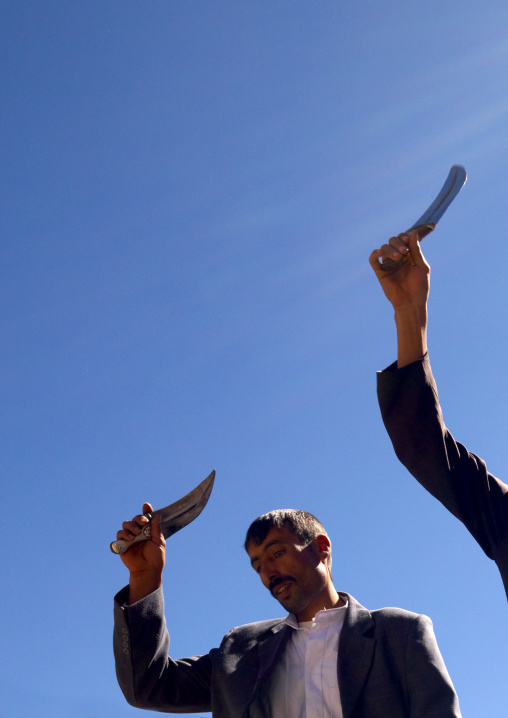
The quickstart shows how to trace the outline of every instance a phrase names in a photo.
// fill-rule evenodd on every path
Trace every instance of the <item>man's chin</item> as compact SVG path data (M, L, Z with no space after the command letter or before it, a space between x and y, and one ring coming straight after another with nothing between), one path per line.
M298 596L294 595L290 595L279 598L275 598L279 603L288 613L292 613L296 615L306 607L302 601Z

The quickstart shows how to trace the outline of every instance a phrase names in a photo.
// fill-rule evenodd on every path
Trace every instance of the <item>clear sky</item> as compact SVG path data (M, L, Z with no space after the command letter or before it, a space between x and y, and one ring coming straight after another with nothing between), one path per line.
M464 528L421 488L396 459L379 417L374 374L395 359L395 334L391 311L367 262L370 251L414 222L434 197L454 162L467 167L468 183L423 247L432 268L429 347L446 421L454 436L486 460L492 473L508 481L507 279L508 7L506 0L449 2L363 2L235 0L4 0L0 6L2 94L0 292L1 327L0 472L3 501L0 718L125 718L142 714L126 704L116 683L112 652L112 597L126 583L126 570L108 548L123 520L139 512L145 499L160 507L180 498L216 468L216 489L199 520L169 540L164 586L173 657L205 653L234 625L281 615L281 609L261 586L241 548L249 521L268 510L289 506L312 511L327 527L334 544L334 582L370 608L395 605L430 615L465 715L498 718L506 714L508 613L500 576Z

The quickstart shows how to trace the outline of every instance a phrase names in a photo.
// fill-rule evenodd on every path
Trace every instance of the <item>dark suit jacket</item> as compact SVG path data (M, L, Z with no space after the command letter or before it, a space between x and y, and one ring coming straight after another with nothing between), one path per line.
M118 680L127 701L137 707L174 713L212 711L214 718L267 718L271 715L269 693L272 670L292 631L282 619L258 622L232 629L224 638L219 648L204 655L175 660L168 657L169 637L165 626L162 590L158 590L133 606L122 608L128 593L123 589L115 598L114 647ZM456 718L460 716L457 698L437 645L429 618L395 608L368 611L349 595L342 594L349 602L339 644L338 677L344 718Z
M508 596L508 486L488 472L486 465L479 457L471 453L461 444L455 441L443 422L436 385L431 370L427 354L423 359L400 369L394 364L378 374L378 396L383 420L397 455L400 460L419 482L465 525L488 556L496 562Z

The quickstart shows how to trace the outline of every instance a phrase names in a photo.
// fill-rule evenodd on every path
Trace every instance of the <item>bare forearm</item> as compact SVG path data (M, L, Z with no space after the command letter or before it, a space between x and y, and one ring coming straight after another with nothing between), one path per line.
M397 346L398 350L397 363L398 367L401 368L409 364L422 358L427 351L427 309L426 304L406 305L395 309L395 315L394 315L397 331Z

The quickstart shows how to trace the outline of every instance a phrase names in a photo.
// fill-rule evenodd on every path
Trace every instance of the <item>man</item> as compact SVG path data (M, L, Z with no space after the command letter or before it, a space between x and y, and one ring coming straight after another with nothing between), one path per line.
M163 613L162 580L165 546L156 518L152 524L152 539L134 544L121 558L130 570L129 585L115 597L114 645L118 680L128 702L138 707L167 712L212 711L214 718L391 718L448 718L460 716L458 700L435 640L429 618L395 608L368 611L349 594L336 592L331 575L331 542L324 528L314 516L303 511L281 510L257 518L247 532L245 547L253 567L264 585L289 614L286 618L258 622L232 629L224 638L219 648L203 655L174 660L167 656L169 640ZM148 520L140 514L124 524L116 537L131 541ZM151 511L149 503L142 510Z
M398 235L370 255L370 263L395 311L395 322L397 330L398 354L397 362L378 374L378 394L383 420L398 457L419 482L465 525L488 556L497 563L508 598L508 486L488 472L486 464L454 439L444 424L427 353L426 335L427 329L427 301L429 290L430 269L421 252L416 231L409 237L405 234ZM394 261L398 264L388 271L382 269L380 261L386 258Z

